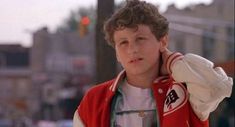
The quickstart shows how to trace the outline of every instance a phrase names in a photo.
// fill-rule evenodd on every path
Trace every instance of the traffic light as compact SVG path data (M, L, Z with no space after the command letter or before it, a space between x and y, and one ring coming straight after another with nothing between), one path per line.
M79 23L79 33L80 37L84 37L87 33L88 35L88 27L90 23L90 21L89 17L85 16L83 17L82 17Z

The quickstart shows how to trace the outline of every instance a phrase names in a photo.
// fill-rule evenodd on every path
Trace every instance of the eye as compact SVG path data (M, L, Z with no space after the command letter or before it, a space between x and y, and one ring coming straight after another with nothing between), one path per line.
M138 39L136 40L146 40L147 38L142 36L140 36L136 38Z
M119 41L119 45L124 45L128 43L129 42L125 40L120 42Z

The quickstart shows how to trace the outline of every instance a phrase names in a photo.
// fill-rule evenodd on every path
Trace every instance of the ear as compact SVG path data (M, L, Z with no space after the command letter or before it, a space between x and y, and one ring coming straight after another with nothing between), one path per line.
M164 35L160 40L160 49L161 51L165 50L168 46L168 41L169 43L168 38L168 34Z

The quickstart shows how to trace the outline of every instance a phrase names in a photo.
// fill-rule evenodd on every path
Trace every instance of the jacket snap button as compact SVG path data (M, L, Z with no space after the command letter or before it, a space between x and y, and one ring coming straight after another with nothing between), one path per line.
M105 102L108 102L108 98L105 98Z
M158 93L162 94L163 92L163 91L160 87L158 90Z

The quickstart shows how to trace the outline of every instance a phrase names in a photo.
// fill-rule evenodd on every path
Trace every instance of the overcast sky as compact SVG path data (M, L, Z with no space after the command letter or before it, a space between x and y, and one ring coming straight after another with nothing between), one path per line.
M10 44L11 43L19 43L27 47L31 46L31 32L35 31L43 26L47 26L52 33L59 25L63 23L66 18L68 17L71 10L77 10L77 8L82 7L96 6L97 2L96 0L1 0L0 5L0 44L6 43ZM182 8L190 4L194 4L203 3L208 4L212 2L212 0L145 0L147 1L159 5L162 11L166 9L167 5L172 4L170 3L175 3L177 7ZM125 0L115 0L116 4Z

